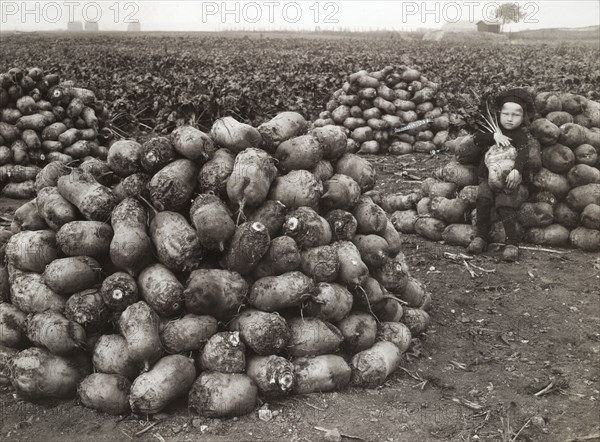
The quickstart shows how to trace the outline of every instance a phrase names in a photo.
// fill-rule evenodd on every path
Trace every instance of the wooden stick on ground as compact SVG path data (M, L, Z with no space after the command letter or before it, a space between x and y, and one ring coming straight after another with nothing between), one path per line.
M519 249L524 250L536 251L543 252L558 254L566 254L570 252L564 252L556 250L551 249L534 247L524 246L519 246Z

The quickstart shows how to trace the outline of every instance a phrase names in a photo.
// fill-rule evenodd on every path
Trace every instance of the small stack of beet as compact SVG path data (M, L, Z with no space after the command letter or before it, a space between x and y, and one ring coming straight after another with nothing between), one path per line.
M34 181L42 166L56 160L65 163L88 156L106 158L107 148L98 143L99 130L108 116L107 110L102 102L98 101L92 91L76 87L70 81L61 82L58 74L44 74L40 68L23 69L13 68L6 73L0 74L0 195L11 198L22 199L32 199L35 195Z
M444 99L438 95L439 85L429 80L417 70L402 65L396 69L389 66L377 72L359 71L348 76L342 88L335 92L318 119L314 122L315 126L338 125L347 129L348 137L352 140L349 152L363 154L385 154L400 155L414 152L425 153L440 149L448 138L448 130L451 117ZM392 131L422 120L430 120L427 123L394 135Z

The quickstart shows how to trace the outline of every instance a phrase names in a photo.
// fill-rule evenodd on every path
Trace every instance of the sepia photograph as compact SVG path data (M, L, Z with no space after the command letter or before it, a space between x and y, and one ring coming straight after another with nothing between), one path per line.
M507 0L101 1L0 0L0 441L23 442L600 442L600 0Z

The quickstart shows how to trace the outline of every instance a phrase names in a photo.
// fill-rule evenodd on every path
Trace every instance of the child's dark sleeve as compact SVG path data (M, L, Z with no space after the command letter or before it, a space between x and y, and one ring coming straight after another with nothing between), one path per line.
M490 146L494 144L493 134L483 133L478 133L470 137L466 142L462 143L455 152L458 162L462 164L477 164L481 162L485 153Z
M495 144L494 134L492 133L484 132L486 133L481 132L480 133L476 133L474 136L474 142L478 147L483 148L487 148Z

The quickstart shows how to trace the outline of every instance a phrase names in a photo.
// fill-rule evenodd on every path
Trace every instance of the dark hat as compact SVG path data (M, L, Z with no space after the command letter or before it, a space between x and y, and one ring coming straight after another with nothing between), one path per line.
M534 103L532 98L528 91L522 88L512 88L514 89L509 89L500 93L496 99L496 105L499 110L505 103L509 102L513 102L518 104L522 107L524 111L530 114L534 113Z

